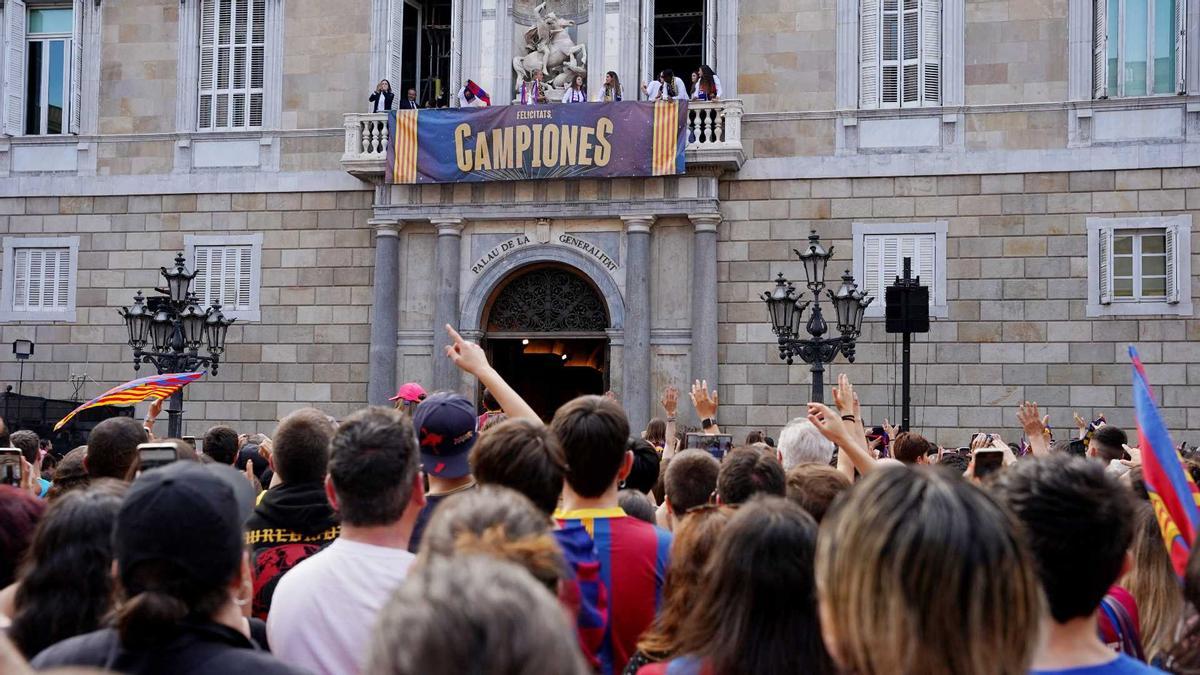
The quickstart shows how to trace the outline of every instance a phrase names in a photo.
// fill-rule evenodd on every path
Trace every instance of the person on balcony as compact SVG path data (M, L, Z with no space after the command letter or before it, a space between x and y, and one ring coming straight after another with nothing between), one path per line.
M523 81L518 92L518 99L517 103L521 105L527 105L546 104L546 99L543 81L543 76L542 71L538 70L533 73L534 80L530 81Z
M385 111L391 110L394 97L389 81L384 79L379 82L374 92L370 95L369 100L372 104L372 112L379 112L381 109Z
M562 103L582 103L587 102L587 93L583 75L576 75L573 79L571 86L564 93L561 100Z
M700 65L701 81L705 78L711 78L713 95L708 100L715 100L723 98L723 89L719 78L710 66L706 65Z
M613 102L622 100L622 89L618 75L613 70L606 73L604 84L600 92L601 96L600 100L603 102Z
M673 74L673 69L664 69L660 74L657 81L642 86L649 101L687 99L688 95L683 80Z
M702 66L693 73L693 81L694 87L691 96L691 100L704 101L712 101L718 98L718 89L715 80L715 74L706 66Z
M421 107L417 98L417 93L415 89L411 88L407 90L405 99L398 104L398 109L420 109Z

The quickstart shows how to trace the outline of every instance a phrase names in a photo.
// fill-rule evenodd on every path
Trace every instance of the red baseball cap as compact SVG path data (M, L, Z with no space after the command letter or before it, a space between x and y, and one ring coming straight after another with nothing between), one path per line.
M420 384L415 382L410 382L402 385L397 392L395 396L389 399L391 401L403 400L407 402L417 403L425 399L427 395L426 392Z

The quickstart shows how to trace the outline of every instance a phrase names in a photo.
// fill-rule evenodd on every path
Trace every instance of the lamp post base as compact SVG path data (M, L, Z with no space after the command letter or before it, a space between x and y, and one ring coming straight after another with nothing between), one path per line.
M810 369L812 382L811 399L812 402L824 403L823 395L824 387L823 373L825 369L823 362L817 361L812 364Z
M183 434L182 425L183 421L182 417L183 413L183 397L182 388L173 393L167 400L168 424L168 436L172 438L181 438Z

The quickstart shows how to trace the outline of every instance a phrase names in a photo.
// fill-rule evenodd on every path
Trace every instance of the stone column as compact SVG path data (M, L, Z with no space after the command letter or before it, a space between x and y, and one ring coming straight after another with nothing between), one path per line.
M389 405L388 399L397 391L397 349L399 310L399 233L401 225L398 221L387 219L372 219L368 223L375 228L376 240L376 251L373 288L373 302L369 359L368 403L372 405Z
M432 391L451 390L457 391L461 386L457 367L444 356L444 347L451 343L443 326L448 325L459 327L461 256L461 235L464 224L462 218L437 218L430 220L437 230L435 270L435 297L433 331L433 346Z
M620 393L628 416L632 434L644 428L649 419L651 395L650 312L650 232L655 216L622 216L626 230L626 337L624 346L623 389Z
M694 226L693 274L691 323L692 327L691 366L693 380L707 380L710 389L717 388L718 364L717 309L718 305L717 262L717 228L721 220L720 213L696 214L689 216Z

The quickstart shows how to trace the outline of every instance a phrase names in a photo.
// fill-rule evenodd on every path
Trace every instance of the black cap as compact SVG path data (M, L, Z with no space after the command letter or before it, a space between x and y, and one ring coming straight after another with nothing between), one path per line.
M114 553L123 582L128 583L130 573L138 563L154 560L169 561L187 571L196 582L218 584L231 580L239 565L244 547L243 523L253 511L254 499L253 491L244 475L230 466L178 461L143 473L134 481L119 512L114 532Z

